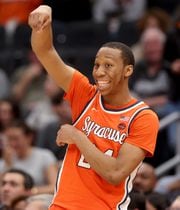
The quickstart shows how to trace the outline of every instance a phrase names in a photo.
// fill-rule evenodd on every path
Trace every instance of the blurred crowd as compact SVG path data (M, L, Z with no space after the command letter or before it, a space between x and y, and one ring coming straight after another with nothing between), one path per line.
M134 73L129 85L133 94L141 100L142 98L158 115L160 120L169 114L175 112L180 112L180 2L175 0L54 0L0 0L0 120L0 210L46 210L52 199L58 169L61 165L66 151L66 145L58 148L55 141L58 130L62 124L71 123L71 113L69 105L63 98L64 93L46 73L32 51L30 44L30 29L28 25L28 14L39 5L46 4L52 7L53 15L53 25L54 45L65 61L74 66L81 71L93 82L91 75L94 57L97 49L105 42L112 41L120 41L130 46L134 54L136 62ZM168 127L159 132L155 157L146 159L140 168L134 182L129 210L176 210L180 209L180 176L174 169L159 178L156 173L155 168L175 155L176 151L177 137L176 123L171 123Z

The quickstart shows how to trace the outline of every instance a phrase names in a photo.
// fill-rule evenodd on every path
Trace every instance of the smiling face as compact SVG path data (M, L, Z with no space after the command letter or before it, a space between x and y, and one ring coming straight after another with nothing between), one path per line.
M101 47L96 56L95 62L93 70L93 76L98 89L104 98L111 97L109 98L120 96L123 91L127 89L129 76L132 74L132 66L130 65L126 65L124 64L121 51L118 49L107 47Z
M11 201L15 198L21 195L25 195L26 194L26 190L24 186L24 179L22 175L15 173L8 173L2 178L0 192L3 203L3 204L10 205Z
M24 157L27 153L27 152L31 146L32 139L32 135L28 134L30 135L25 134L25 133L22 128L16 127L10 127L6 129L5 134L7 142L6 142L8 147L10 147L15 153L18 157Z

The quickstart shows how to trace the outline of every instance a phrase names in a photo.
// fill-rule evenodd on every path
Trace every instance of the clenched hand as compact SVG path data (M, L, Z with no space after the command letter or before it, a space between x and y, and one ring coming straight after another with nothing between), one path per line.
M36 9L31 12L29 16L28 22L31 28L36 31L40 31L47 27L51 22L52 20L52 11L50 7L48 6L42 5L40 6Z
M83 133L73 126L68 124L65 124L64 126L63 124L57 134L56 142L58 146L61 146L65 144L75 144L76 139L80 139L82 135L84 135Z

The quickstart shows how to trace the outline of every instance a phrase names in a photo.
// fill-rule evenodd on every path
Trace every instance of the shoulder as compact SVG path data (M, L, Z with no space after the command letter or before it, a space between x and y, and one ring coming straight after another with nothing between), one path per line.
M46 158L44 157L48 158L52 158L55 159L55 157L52 151L48 149L44 148L33 147L33 155L37 157L38 156L42 157L40 158Z
M140 110L137 114L132 121L130 126L130 130L132 129L134 131L136 130L141 133L140 131L144 131L148 133L151 132L156 132L157 134L159 127L159 119L156 113L151 109L147 107L147 108Z

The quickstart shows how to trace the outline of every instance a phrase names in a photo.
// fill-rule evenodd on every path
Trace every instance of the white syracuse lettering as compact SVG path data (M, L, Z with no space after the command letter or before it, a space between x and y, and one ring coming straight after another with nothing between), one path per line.
M117 130L107 127L102 127L93 121L92 122L90 116L86 117L86 118L84 122L84 127L83 125L82 129L88 137L92 131L96 136L97 136L101 138L103 138L114 141L115 142L120 142L118 143L123 144L123 142L127 135L125 134L127 133L122 133L122 134Z

